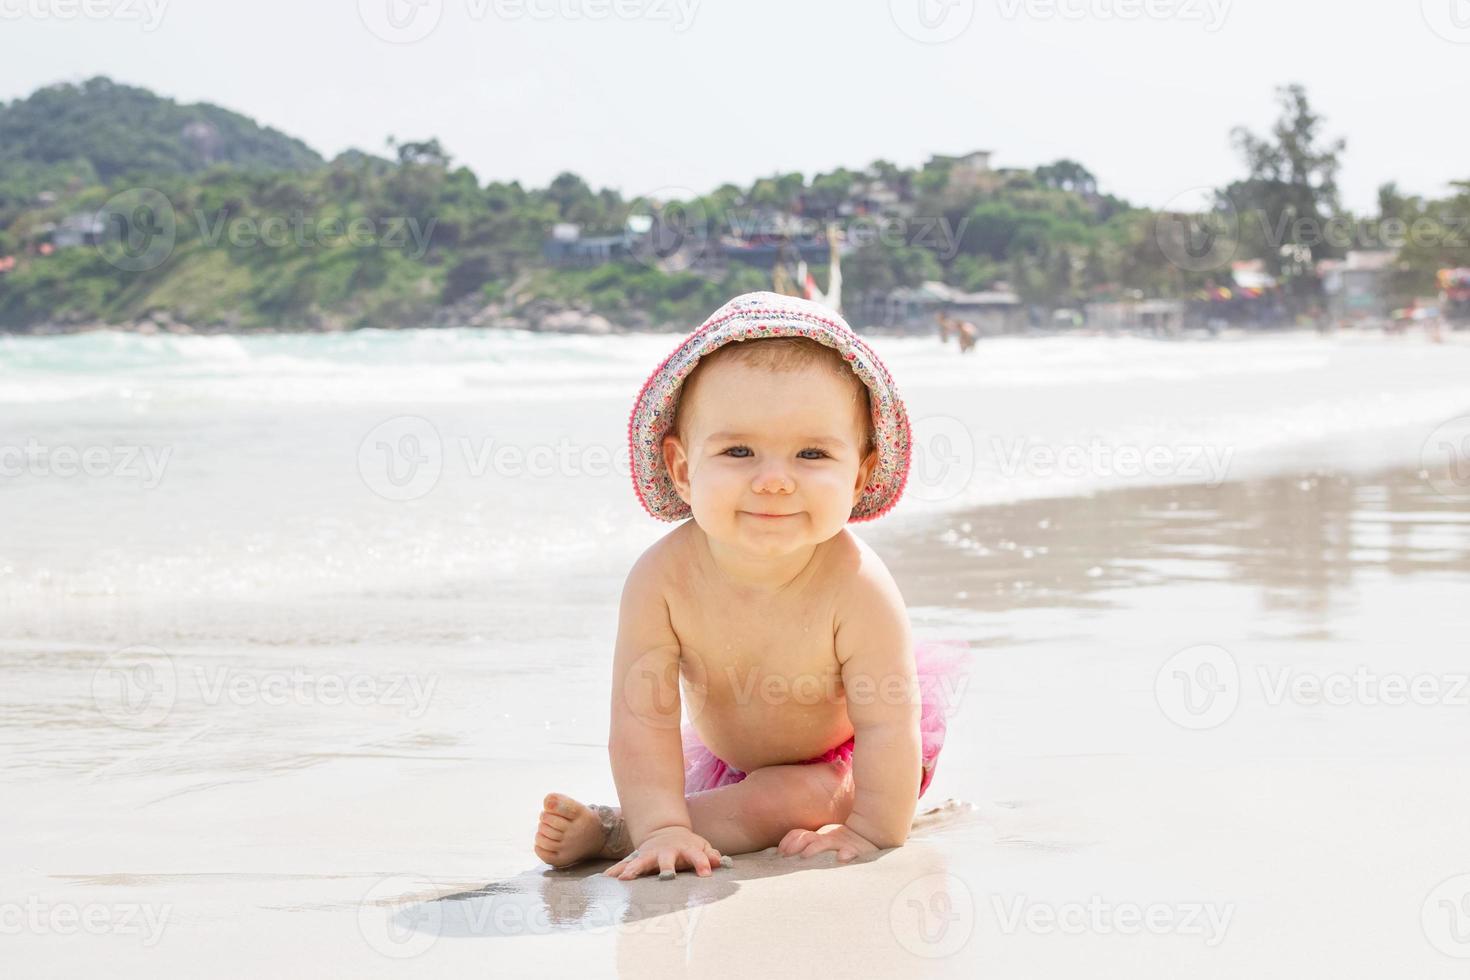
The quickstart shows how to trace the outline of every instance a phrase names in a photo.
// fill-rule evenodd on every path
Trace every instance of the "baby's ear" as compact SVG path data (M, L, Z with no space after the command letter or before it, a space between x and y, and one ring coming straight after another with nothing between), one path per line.
M661 446L663 461L680 499L692 506L689 497L688 464L687 452L682 442L675 433L670 432L664 436Z
M861 494L864 488L872 477L878 463L879 454L876 447L861 461L854 490L854 505Z

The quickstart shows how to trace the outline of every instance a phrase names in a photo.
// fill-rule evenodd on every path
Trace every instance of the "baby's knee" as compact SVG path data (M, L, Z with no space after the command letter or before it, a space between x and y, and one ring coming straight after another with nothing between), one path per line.
M825 824L845 820L852 806L853 788L850 767L837 763L813 763L805 765L774 767L752 773L746 778L759 780L762 792L755 794L751 801L753 812L749 816L778 832L801 826L814 829Z
M820 771L815 774L815 790L823 814L830 816L833 822L845 820L851 809L854 797L854 782L850 763L836 761L827 763L813 764L809 767Z

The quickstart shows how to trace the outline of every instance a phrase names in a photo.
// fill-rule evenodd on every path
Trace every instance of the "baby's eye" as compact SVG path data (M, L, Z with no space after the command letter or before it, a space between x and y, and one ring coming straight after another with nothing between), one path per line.
M740 453L751 453L749 448L745 446L732 446L721 453L725 455L735 454L732 458L748 458Z
M818 455L814 457L805 457L809 459L820 458L826 458L829 454L823 450L815 448L809 448L801 451L801 453L814 453Z

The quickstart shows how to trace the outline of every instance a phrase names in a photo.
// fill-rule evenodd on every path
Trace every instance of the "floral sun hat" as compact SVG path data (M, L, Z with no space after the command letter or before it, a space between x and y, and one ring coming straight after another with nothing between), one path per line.
M836 312L812 301L765 291L742 294L730 300L680 343L644 383L630 415L629 436L632 481L639 500L651 516L670 522L691 517L691 509L677 493L662 456L662 439L673 427L675 402L680 385L695 367L699 359L727 343L769 337L798 336L810 338L836 350L869 390L878 461L850 515L849 522L866 521L882 516L898 502L907 479L911 455L911 436L908 415L888 369L871 349Z

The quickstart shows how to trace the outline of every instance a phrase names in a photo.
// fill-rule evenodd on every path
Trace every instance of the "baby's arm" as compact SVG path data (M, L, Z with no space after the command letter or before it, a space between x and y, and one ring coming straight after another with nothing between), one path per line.
M836 649L841 668L849 715L855 734L852 762L855 796L847 822L817 831L793 830L781 843L781 853L810 855L836 849L840 861L875 849L899 846L908 838L918 797L921 766L920 716L921 704L912 653L910 626L901 595L886 570L863 570L856 578L838 615Z
M639 851L608 871L626 878L653 871L672 873L676 866L692 867L701 875L709 875L711 862L718 864L721 855L693 831L684 793L684 767L680 721L680 647L669 620L667 605L660 588L656 554L644 554L629 573L622 595L614 658L609 749L612 771L629 837Z
M853 599L838 624L836 643L855 739L852 761L855 797L846 826L881 849L901 845L908 838L918 798L921 757L919 689L912 654L912 640L906 608L895 584L884 572L859 574Z

